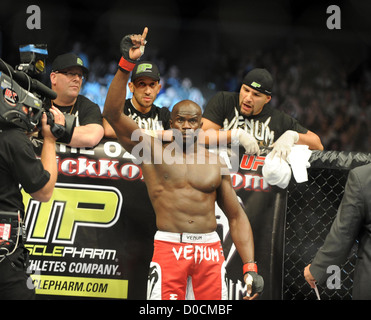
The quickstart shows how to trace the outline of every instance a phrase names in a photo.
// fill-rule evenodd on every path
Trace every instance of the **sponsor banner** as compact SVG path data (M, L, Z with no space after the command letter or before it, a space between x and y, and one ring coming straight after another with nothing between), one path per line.
M35 288L36 294L46 295L69 296L80 297L103 298L127 299L127 289L128 281L124 280L76 277L61 276L41 275L33 274L31 276Z
M57 145L58 179L51 201L40 204L23 191L25 208L26 246L30 253L30 273L35 278L36 292L39 298L49 295L50 300L63 296L99 298L134 299L146 299L146 290L149 267L153 251L153 241L156 230L155 215L147 193L140 166L134 163L132 155L126 152L116 140L103 140L95 149L71 148L61 145ZM264 277L265 283L264 299L280 299L282 292L282 270L284 221L286 206L286 190L277 189L268 185L262 176L261 171L266 156L232 155L229 160L234 166L231 170L232 184L244 209L250 220L254 234L255 254L260 274ZM230 237L228 220L218 206L216 206L217 231L222 241L224 254L226 259L230 299L241 299L246 291L242 282L242 263ZM40 147L34 142L36 152L40 152Z

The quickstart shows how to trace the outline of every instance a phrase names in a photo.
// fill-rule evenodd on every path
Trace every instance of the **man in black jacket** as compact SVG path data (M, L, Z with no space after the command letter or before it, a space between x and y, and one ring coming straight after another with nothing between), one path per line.
M35 299L35 292L31 280L26 272L28 265L28 251L24 245L21 231L14 241L14 246L9 250L9 236L4 234L5 229L11 231L14 227L12 223L4 219L4 214L19 213L19 221L24 220L25 210L20 185L33 199L43 202L49 201L52 196L58 174L57 167L55 142L57 138L52 134L45 113L41 119L42 127L43 145L40 159L36 157L33 146L24 129L18 127L10 123L0 120L0 174L1 178L0 191L0 300L9 299L23 300L24 299ZM64 119L63 115L57 108L53 107L49 109L53 115L56 123L61 124ZM24 105L25 114L29 114L28 108Z
M332 226L323 246L318 251L312 263L307 266L304 270L304 276L313 289L317 281L320 284L324 283L328 277L327 270L329 266L340 266L346 259L357 238L359 242L356 267L355 265L353 288L353 300L371 299L371 288L370 284L371 278L371 186L371 164L358 167L350 171L343 198Z

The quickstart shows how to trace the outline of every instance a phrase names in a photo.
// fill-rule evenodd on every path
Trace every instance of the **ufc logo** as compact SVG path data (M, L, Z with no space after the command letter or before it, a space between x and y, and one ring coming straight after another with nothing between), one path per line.
M262 167L264 165L265 161L265 156L253 156L245 154L244 154L242 158L241 157L240 168L246 170L257 171L260 166Z

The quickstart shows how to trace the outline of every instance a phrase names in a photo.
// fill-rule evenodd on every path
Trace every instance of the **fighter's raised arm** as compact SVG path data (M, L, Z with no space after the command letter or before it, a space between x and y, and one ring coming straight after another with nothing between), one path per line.
M126 150L130 152L137 142L131 140L131 136L133 131L139 128L135 122L128 117L124 115L123 111L126 95L126 89L130 74L134 67L138 59L142 56L146 42L146 37L149 29L145 27L142 34L137 34L127 35L121 40L120 47L122 56L119 63L119 67L112 81L107 94L104 107L103 116L109 123L115 131L119 140Z

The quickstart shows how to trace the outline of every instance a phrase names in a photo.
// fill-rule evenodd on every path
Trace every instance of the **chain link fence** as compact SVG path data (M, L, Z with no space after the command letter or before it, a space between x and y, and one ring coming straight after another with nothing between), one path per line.
M288 198L286 219L285 242L284 271L283 300L308 300L317 299L315 292L304 279L303 272L305 266L311 262L319 248L322 246L334 220L343 195L348 174L350 169L371 162L371 154L338 152L313 152L310 162L311 166L308 170L308 182L298 184L293 180L288 187ZM353 272L356 259L357 243L355 243L345 263L341 267L341 285L339 289L330 289L326 286L318 287L320 295L322 300L348 300L352 299Z

